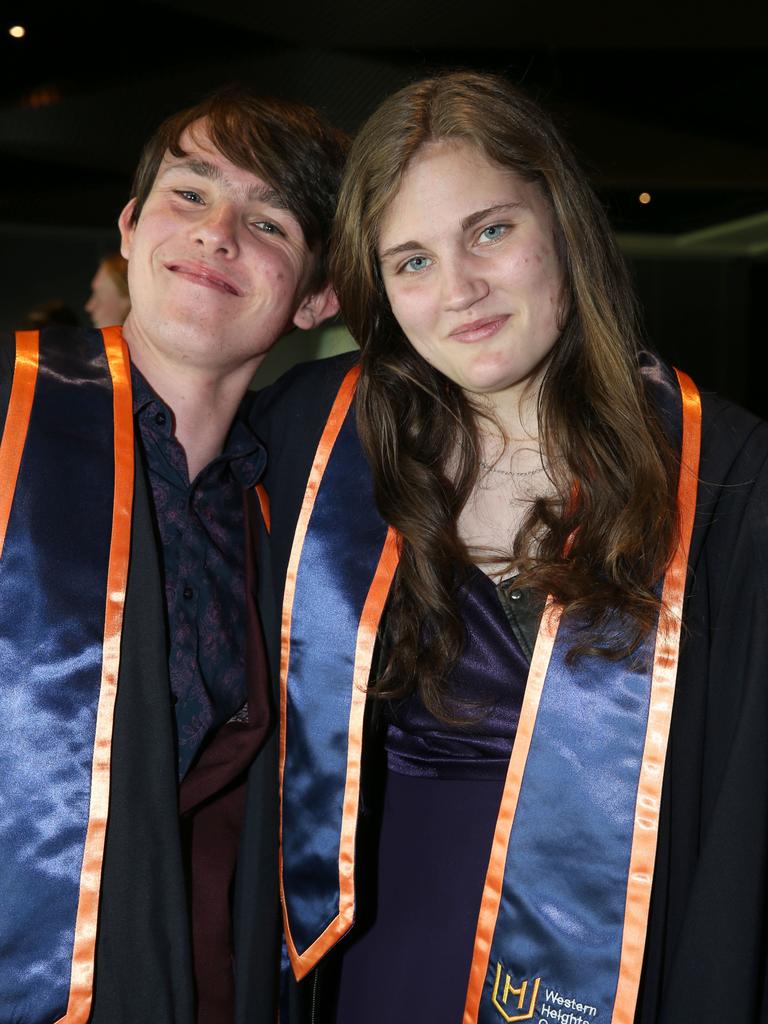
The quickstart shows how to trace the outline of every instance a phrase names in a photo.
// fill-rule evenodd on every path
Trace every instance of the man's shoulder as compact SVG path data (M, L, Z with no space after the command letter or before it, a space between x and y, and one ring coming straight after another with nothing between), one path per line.
M313 433L313 426L323 424L346 373L360 360L358 352L350 352L324 359L298 364L288 371L273 384L249 395L243 403L243 411L251 429L268 444L278 432L282 434L295 425L301 426L309 433Z
M302 502L313 459L335 397L344 378L357 361L356 354L346 353L340 356L297 365L272 385L250 396L246 417L249 427L264 445L267 455L266 469L260 481L268 492L272 512L271 551L276 564L288 559L295 524Z
M53 351L58 349L75 350L80 345L85 355L89 346L93 346L95 339L100 337L101 332L94 328L63 325L57 325L36 329L22 329L26 332L31 330L40 335L41 345L45 338L45 345ZM0 374L4 377L13 372L16 352L16 336L19 332L12 330L1 330L0 335Z
M329 358L300 363L290 369L271 385L254 393L254 407L264 409L279 405L302 402L309 396L316 396L319 402L326 395L334 396L349 369L359 361L359 352L346 352Z

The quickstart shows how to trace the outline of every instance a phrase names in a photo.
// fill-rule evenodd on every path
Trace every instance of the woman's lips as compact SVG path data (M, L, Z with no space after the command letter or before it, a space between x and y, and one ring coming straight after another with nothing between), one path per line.
M450 333L449 337L465 342L470 342L484 339L492 336L509 320L509 313L499 316L479 319L460 326Z
M167 269L196 283L210 288L237 296L241 296L243 292L231 279L205 265L185 262L173 262L166 264Z

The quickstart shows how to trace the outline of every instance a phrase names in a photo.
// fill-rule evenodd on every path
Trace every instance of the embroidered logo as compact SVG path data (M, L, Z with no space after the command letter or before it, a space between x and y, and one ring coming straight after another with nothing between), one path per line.
M496 974L492 997L492 1003L504 1021L509 1022L529 1020L533 1017L541 979L538 977L534 979L523 979L516 988L509 973L504 972L503 994L499 996L503 970L501 962L497 962ZM526 997L530 986L530 995L526 1010Z

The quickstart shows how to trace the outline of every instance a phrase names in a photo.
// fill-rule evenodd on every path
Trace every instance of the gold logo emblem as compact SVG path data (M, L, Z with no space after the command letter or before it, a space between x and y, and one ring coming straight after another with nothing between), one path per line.
M530 1020L534 1015L537 996L541 979L537 977L530 982L530 998L526 1009L526 994L529 988L529 979L522 980L516 988L513 984L512 979L508 972L504 974L503 994L499 998L499 993L502 977L502 963L498 961L492 998L492 1002L504 1021L511 1022Z

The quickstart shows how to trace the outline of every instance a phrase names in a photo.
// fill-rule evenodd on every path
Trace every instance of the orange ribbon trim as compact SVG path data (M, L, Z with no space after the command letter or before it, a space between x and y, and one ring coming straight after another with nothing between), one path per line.
M59 1024L86 1024L91 1011L101 878L109 805L112 737L120 658L120 649L130 550L134 479L134 455L133 418L129 356L119 327L110 327L102 331L113 387L115 471L111 543L108 569L101 684L95 734L90 804L80 884L80 896L76 920L70 993L67 1009Z
M268 535L271 531L270 504L268 492L262 483L258 483L254 488L259 504L265 527Z
M39 361L39 331L18 331L16 335L16 350L13 381L0 449L0 558L2 553L15 492L20 464L26 440L35 390Z

